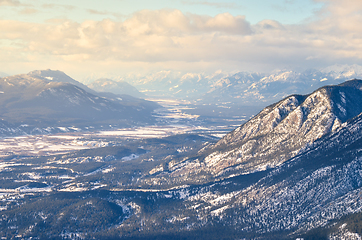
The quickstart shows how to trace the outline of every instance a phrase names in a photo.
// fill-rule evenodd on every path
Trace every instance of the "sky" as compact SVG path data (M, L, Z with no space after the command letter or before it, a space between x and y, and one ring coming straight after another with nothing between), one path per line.
M12 75L40 69L50 69L63 71L77 80L109 76L140 74L144 75L163 70L185 72L246 71L268 72L278 69L305 70L312 68L322 68L337 64L362 64L362 1L358 0L168 0L61 0L0 0L0 71Z

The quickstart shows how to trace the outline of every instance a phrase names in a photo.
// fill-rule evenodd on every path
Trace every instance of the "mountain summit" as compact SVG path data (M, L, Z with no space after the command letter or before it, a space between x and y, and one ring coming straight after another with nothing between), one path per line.
M275 167L299 153L307 146L323 136L338 129L343 123L359 114L362 110L362 80L352 80L335 86L325 86L308 95L293 95L286 98L275 104L269 106L264 109L257 115L249 121L228 134L213 147L214 152L206 157L205 162L208 168L217 175L221 174L226 170L230 171L232 169L246 173L270 167Z
M159 107L158 104L128 96L116 96L112 98L106 98L99 95L94 91L60 71L45 70L43 71L33 71L28 74L24 74L0 78L0 116L2 120L12 124L12 128L21 125L32 125L39 128L55 127L63 125L83 127L89 125L113 124L121 126L128 126L153 122L152 112L155 108Z
M170 196L175 196L174 203L182 200L180 210L170 210L165 214L153 213L154 219L163 217L168 220L177 215L182 220L173 224L179 226L191 226L201 236L206 233L199 229L212 229L218 226L224 234L236 233L228 239L242 238L251 239L295 239L299 237L315 239L352 239L350 238L333 238L333 236L352 236L351 228L360 234L362 201L361 195L362 179L361 147L362 139L362 80L351 80L338 85L321 87L309 95L293 95L267 107L249 121L228 134L214 145L200 150L196 155L186 157L178 161L171 160L162 165L164 170L154 174L137 180L137 184L146 184L156 183L165 187L182 187L182 190L167 191ZM163 225L160 220L157 225Z
M211 179L221 179L258 172L277 167L295 156L304 152L317 140L329 134L337 132L348 120L353 118L362 112L362 80L351 80L338 85L321 87L309 95L292 95L280 101L265 108L258 114L247 122L225 136L214 145L200 150L198 155L188 157L179 162L171 161L165 174L169 176L168 182L186 183L193 181L205 182Z
M2 189L0 229L9 240L21 234L23 238L38 237L46 239L73 237L88 239L277 239L362 239L362 109L360 105L362 98L362 81L352 80L339 85L322 87L307 95L292 95L266 108L253 118L214 144L210 137L193 134L176 135L160 139L133 141L121 146L113 146L45 157L19 158L6 162L0 174Z

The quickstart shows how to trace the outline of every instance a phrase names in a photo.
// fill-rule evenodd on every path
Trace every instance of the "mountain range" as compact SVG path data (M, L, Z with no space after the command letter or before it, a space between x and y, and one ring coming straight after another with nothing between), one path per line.
M153 170L149 176L138 179L137 184L144 184L143 188L153 188L155 182L163 187L182 189L169 191L162 197L172 196L174 202L169 207L179 201L183 203L175 210L167 209L170 213L165 216L156 212L164 211L162 206L151 214L156 219L171 219L180 229L192 229L202 236L209 236L204 231L213 231L214 228L229 234L225 239L234 239L240 237L250 239L291 239L299 237L307 238L326 239L336 236L342 231L345 236L362 234L360 226L362 219L355 216L362 210L361 190L362 184L361 140L362 116L362 80L351 80L338 85L321 87L309 95L293 95L267 107L249 121L225 136L215 144L201 149L195 154L179 159L170 159ZM350 232L346 222L350 222L348 215L355 217L354 229L357 233ZM167 225L162 220L154 222L148 219L146 226ZM171 225L167 232L174 234ZM154 201L162 201L161 197ZM322 232L315 231L318 227Z
M118 95L110 93L99 93L93 90L71 78L61 71L44 70L42 71L34 71L30 73L0 78L0 115L2 127L0 130L3 135L41 133L46 133L59 131L58 127L69 127L81 129L90 126L94 127L102 125L135 126L154 122L152 115L153 110L160 107L158 104L152 102L126 95Z
M110 79L104 78L100 78L87 85L90 88L96 91L101 92L107 92L115 94L125 94L130 95L134 97L144 98L146 96L145 95L141 93L134 87L128 83L124 81L114 81Z
M212 74L198 73L181 73L169 71L163 71L143 77L135 76L131 76L121 79L130 83L142 92L149 97L163 97L185 99L192 101L197 104L217 104L228 103L252 106L265 106L278 101L292 94L306 94L316 89L325 85L338 84L350 79L362 77L362 67L357 65L349 66L333 66L319 70L312 69L303 71L277 70L271 73L245 72L238 72L230 73L219 71Z
M265 108L251 119L217 141L207 135L187 134L163 138L136 141L122 145L88 150L53 156L12 159L5 164L0 174L0 181L6 188L0 204L1 213L0 228L8 239L19 235L24 238L39 237L47 239L265 239L360 239L362 235L362 167L362 80L350 80L337 85L323 86L305 95L291 95Z
M353 118L362 112L362 80L351 80L335 86L327 86L320 88L308 95L292 95L280 101L265 108L258 114L247 122L225 136L217 143L210 148L202 149L196 156L189 156L180 162L169 161L165 171L159 173L161 177L167 179L164 184L176 183L181 184L188 184L190 180L202 182L213 180L221 180L232 176L243 175L275 168L296 155L300 154L318 139L338 131L348 120Z

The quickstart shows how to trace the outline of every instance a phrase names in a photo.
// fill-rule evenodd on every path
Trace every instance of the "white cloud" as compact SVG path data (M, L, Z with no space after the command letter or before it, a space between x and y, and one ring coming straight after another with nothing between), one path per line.
M188 5L201 5L213 7L220 8L222 8L236 9L241 7L235 3L216 2L198 1L188 1L184 0L180 2Z
M18 6L22 4L17 0L0 0L0 6Z
M214 17L191 14L185 14L178 10L144 10L134 14L123 21L118 21L107 19L100 21L85 21L81 23L62 19L55 20L40 24L6 20L0 20L0 42L6 40L7 44L0 44L0 55L7 57L0 59L4 64L18 63L20 57L24 62L28 61L50 62L77 66L81 68L90 65L90 61L94 62L95 68L106 69L106 65L132 67L137 68L150 69L154 66L174 67L185 68L195 66L203 67L207 65L220 69L232 66L243 68L247 66L259 66L261 72L266 65L271 68L295 66L315 67L338 63L362 63L362 26L358 24L362 19L362 1L350 1L324 0L326 4L316 20L307 23L296 25L285 25L273 20L265 20L251 26L244 16L233 16L227 12ZM15 43L9 45L9 40Z
M0 39L17 39L21 41L22 45L19 51L29 54L36 52L48 55L56 55L74 59L78 54L81 60L85 58L97 60L108 59L138 61L165 61L174 60L197 61L199 57L206 59L210 56L221 53L216 53L217 43L229 44L229 35L244 36L251 33L250 26L243 16L234 17L226 13L212 17L193 15L185 15L177 10L168 10L150 11L146 10L137 13L128 19L122 22L113 21L108 19L101 21L86 21L82 23L78 23L67 20L54 21L44 24L37 24L6 20L0 20Z
M33 14L38 13L38 10L34 8L30 8L29 7L25 8L19 12L22 14L28 14L26 15L30 14Z
M57 4L43 4L42 7L48 9L56 9L58 8L66 10L73 10L77 7L71 5Z

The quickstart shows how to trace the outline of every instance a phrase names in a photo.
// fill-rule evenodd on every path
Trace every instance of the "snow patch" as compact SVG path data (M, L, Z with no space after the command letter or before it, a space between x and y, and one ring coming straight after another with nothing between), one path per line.
M126 161L134 160L135 159L139 158L139 155L133 154L130 155L122 158L121 159L121 160Z
M357 233L353 233L349 232L347 228L346 229L347 224L344 224L339 227L337 232L330 235L329 238L331 240L360 240L362 239L360 235Z

